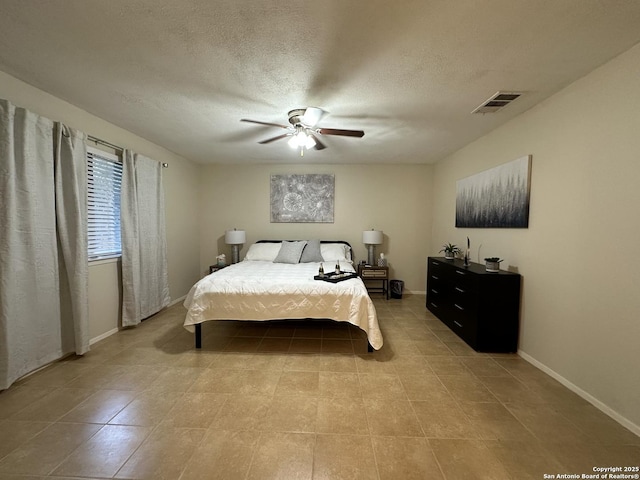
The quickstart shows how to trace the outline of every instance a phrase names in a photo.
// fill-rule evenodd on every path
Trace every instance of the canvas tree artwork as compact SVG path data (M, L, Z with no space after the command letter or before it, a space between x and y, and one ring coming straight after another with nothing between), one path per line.
M460 180L456 181L456 227L479 228L528 228L529 215L530 185L531 156L527 155L510 162Z
M270 210L272 223L334 223L334 199L335 179L333 174L293 174L291 175L271 175L271 187Z

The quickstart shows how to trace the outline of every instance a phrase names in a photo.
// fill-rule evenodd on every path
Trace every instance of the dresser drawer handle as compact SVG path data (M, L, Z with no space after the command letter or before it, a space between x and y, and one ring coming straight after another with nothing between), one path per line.
M462 311L464 310L464 307L461 306L457 304L454 304L455 307Z
M435 280L439 280L439 277L434 275L430 276Z
M433 289L430 290L435 294L438 294L439 292L437 290Z
M439 308L438 305L434 304L436 303L430 302L431 305L436 308Z
M465 290L458 287L455 287L455 290L461 293L465 293Z
M434 265L440 265L440 263L436 261L435 261L430 262Z
M462 275L466 275L466 273L459 270L456 270L456 273Z
M454 321L454 324L460 328L464 327L463 326L463 325L456 321Z

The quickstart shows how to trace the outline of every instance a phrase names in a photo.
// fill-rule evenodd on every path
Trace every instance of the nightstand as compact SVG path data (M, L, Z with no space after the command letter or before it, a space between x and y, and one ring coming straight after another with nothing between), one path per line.
M227 265L222 266L216 265L210 265L209 268L209 272L210 274L215 272L224 268L226 268Z
M388 301L389 297L389 266L372 266L359 264L357 268L357 275L363 280L368 291L383 293ZM381 287L373 286L368 286L373 282L381 282Z

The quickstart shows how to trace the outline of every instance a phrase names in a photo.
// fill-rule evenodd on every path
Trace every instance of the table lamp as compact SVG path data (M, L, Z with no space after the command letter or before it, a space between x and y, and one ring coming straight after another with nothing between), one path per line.
M225 236L225 243L232 246L232 263L239 263L239 251L240 245L244 244L246 240L246 232L243 230L239 230L235 229L226 231Z
M363 231L362 238L363 243L368 246L368 265L375 265L375 246L383 243L383 231L377 231L372 229L372 230Z

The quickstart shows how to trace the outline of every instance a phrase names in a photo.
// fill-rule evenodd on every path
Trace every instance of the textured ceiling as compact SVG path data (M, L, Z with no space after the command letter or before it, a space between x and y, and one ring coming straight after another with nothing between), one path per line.
M640 0L410 0L406 1L372 0L281 1L273 0L0 0L0 70L5 72L187 158L202 163L432 163L506 122L640 41ZM283 140L262 146L256 142L281 134L283 130L240 122L241 118L286 124L289 109L315 105L328 111L319 126L365 130L363 139L322 136L327 149L307 152L302 160ZM523 96L497 114L471 115L471 111L498 90L525 92Z

